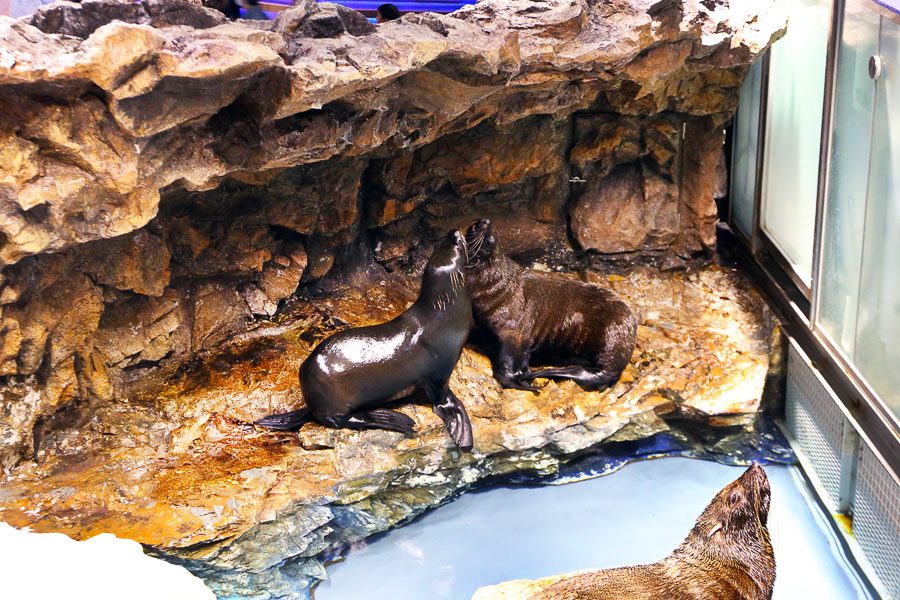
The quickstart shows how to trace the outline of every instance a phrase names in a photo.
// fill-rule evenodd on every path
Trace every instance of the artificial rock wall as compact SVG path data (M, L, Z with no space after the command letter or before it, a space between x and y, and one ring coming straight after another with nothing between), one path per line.
M104 531L138 541L149 551L188 567L222 597L305 598L341 548L404 522L478 484L515 474L552 475L579 457L660 434L697 454L743 460L770 443L751 426L780 368L778 327L764 303L739 274L705 263L715 244L715 200L724 186L721 139L747 68L784 28L768 3L751 0L488 0L449 15L414 14L377 27L343 7L303 0L272 22L228 22L215 10L180 0L114 1L52 4L21 20L0 17L0 482L0 521L38 531L60 531L80 540ZM474 345L466 348L450 383L473 419L473 452L458 453L428 406L404 405L417 434L335 430L308 423L299 433L277 434L249 425L263 415L301 405L296 370L315 345L334 330L388 320L414 299L422 262L435 238L482 215L493 218L507 252L524 262L613 289L642 317L635 354L617 384L605 392L585 392L571 382L548 382L538 394L501 388L492 377L488 357Z
M603 257L673 266L709 252L714 243L715 197L723 187L721 128L733 112L742 75L784 26L759 3L718 0L487 0L449 15L413 14L378 28L345 7L303 0L271 22L229 22L217 11L180 0L86 1L79 4L58 1L19 21L0 16L0 383L0 461L7 468L35 452L43 432L70 418L66 408L82 409L118 398L125 383L157 365L194 357L277 312L296 291L341 273L343 263L369 255L387 270L415 269L434 237L483 214L495 218L507 248L516 257L577 264Z

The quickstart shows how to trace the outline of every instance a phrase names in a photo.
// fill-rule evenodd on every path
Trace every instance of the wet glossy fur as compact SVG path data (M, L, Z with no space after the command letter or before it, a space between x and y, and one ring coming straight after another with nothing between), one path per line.
M701 515L683 543L668 557L654 564L594 571L565 577L530 596L530 600L767 600L772 596L775 575L775 561L767 526L770 498L768 479L760 466L754 465L739 478L721 490Z
M406 415L389 409L376 407L418 387L424 389L434 406L434 412L443 420L448 431L460 448L468 451L472 445L471 424L463 406L450 389L448 382L473 324L470 299L464 281L465 244L460 233L454 230L435 249L425 269L418 299L406 311L387 323L345 330L332 335L319 344L301 366L299 377L308 412L299 411L266 417L256 423L275 429L296 429L310 416L323 425L338 428L365 429L384 429L412 434L414 422Z
M530 382L539 377L573 379L587 389L602 389L614 383L630 360L636 340L637 321L628 306L612 292L596 286L559 276L523 268L503 254L489 221L484 219L470 225L466 235L468 258L466 272L467 283L471 292L476 324L494 334L501 345L495 365L495 377L506 387L537 390ZM540 356L558 368L530 370L532 356Z

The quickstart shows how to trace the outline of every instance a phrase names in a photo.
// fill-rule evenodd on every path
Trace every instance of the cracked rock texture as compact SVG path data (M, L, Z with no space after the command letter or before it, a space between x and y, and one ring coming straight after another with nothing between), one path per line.
M230 21L196 2L87 0L81 3L56 2L23 19L0 18L0 464L4 470L2 513L9 522L83 537L104 530L137 540L204 575L218 592L288 598L322 575L321 561L339 545L396 524L489 476L524 469L542 472L604 440L648 435L662 427L661 413L726 426L747 422L757 409L769 359L756 308L740 304L751 323L731 345L693 337L701 325L658 317L653 302L680 303L700 276L739 285L719 271L663 276L653 269L694 267L709 260L715 245L715 199L724 187L722 134L748 66L783 32L784 20L768 3L751 0L487 0L448 15L416 14L376 27L348 8L303 0L271 22ZM635 358L629 380L605 395L552 384L538 397L498 390L486 358L467 350L455 381L476 423L476 455L456 456L428 409L410 408L423 434L411 440L308 428L299 436L274 437L242 423L300 402L295 370L315 340L336 327L388 318L404 308L434 239L481 216L491 217L514 259L592 277L641 267L616 283L646 315L641 346L655 335L653 359ZM696 316L722 299L714 294L684 314ZM646 298L626 286L641 280ZM671 350L695 344L692 354Z
M376 28L346 8L304 0L272 22L228 22L218 11L180 0L56 2L19 21L0 16L0 370L5 409L0 414L0 464L8 468L33 452L43 430L55 428L55 415L68 405L113 400L130 371L202 353L278 310L297 289L313 285L349 256L372 254L385 269L415 271L433 239L480 216L493 217L514 257L562 262L616 260L676 267L709 254L715 242L715 197L723 187L722 128L736 106L737 91L748 66L782 31L783 21L768 4L754 1L488 0L449 15L413 14Z
M623 275L584 274L587 281L613 289L644 317L632 361L617 384L605 392L585 392L571 382L547 383L539 394L501 388L493 379L488 359L473 347L466 349L450 383L472 418L475 446L471 455L457 452L437 417L425 405L409 404L399 409L417 422L414 438L390 432L334 430L307 423L298 434L271 433L248 424L251 420L302 404L295 378L300 363L318 341L336 329L382 321L403 310L415 296L417 281L395 273L380 283L348 287L324 296L295 299L283 312L284 322L265 324L232 340L205 358L177 368L159 369L133 382L117 401L73 416L68 425L46 435L36 461L21 464L2 481L0 520L39 531L60 531L80 540L104 531L142 542L154 553L184 565L203 578L219 596L299 598L324 574L323 563L343 546L401 523L484 480L520 471L544 476L601 443L633 440L691 424L720 429L719 437L741 432L754 421L770 370L777 366L778 326L760 298L737 273L713 266L696 271L660 272L644 267Z

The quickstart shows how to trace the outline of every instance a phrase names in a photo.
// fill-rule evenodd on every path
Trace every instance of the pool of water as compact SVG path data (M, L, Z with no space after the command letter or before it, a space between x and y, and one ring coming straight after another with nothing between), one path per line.
M345 560L328 566L329 579L315 589L314 600L356 600L372 598L415 599L437 598L468 599L478 587L510 579L539 577L576 570L654 562L676 548L715 493L742 473L743 468L684 458L668 458L632 463L611 475L560 486L497 488L471 493L349 552ZM769 525L777 566L774 599L779 600L801 599L836 600L872 598L849 562L837 538L796 467L776 465L765 467L773 491Z

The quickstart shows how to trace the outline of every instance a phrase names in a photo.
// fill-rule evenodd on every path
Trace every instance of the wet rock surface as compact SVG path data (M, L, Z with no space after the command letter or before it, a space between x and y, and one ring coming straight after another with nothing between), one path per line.
M487 0L448 15L412 14L375 28L351 9L303 0L271 22L232 22L198 2L89 0L81 3L56 2L19 21L0 16L0 372L4 409L0 414L0 464L7 468L35 452L58 412L75 403L105 402L121 396L130 371L183 362L278 314L292 296L372 255L389 272L415 273L434 239L479 217L494 220L512 257L566 266L647 263L676 268L708 259L715 244L715 201L723 186L721 130L736 105L739 86L750 63L782 32L783 19L765 3L742 0L697 2Z
M500 388L492 377L489 359L476 347L467 347L450 383L465 404L473 422L475 445L472 454L459 454L428 406L411 403L398 408L417 422L415 438L389 432L333 430L307 423L298 434L273 433L247 424L267 414L302 406L296 370L315 344L335 329L385 320L404 309L415 296L417 281L397 274L332 291L325 297L295 299L275 322L264 323L186 365L132 374L123 394L103 405L69 411L68 421L45 435L35 461L19 464L0 484L0 519L16 526L65 533L80 540L104 531L139 541L153 553L188 566L220 595L260 598L300 597L323 573L323 562L343 545L395 526L487 479L522 471L538 475L551 474L600 443L641 439L687 422L728 431L744 429L755 420L769 371L779 363L770 357L779 333L765 304L737 273L715 266L699 270L661 273L645 268L617 275L587 272L584 279L617 291L643 318L633 359L616 386L604 392L585 392L570 382L548 382L539 394Z

